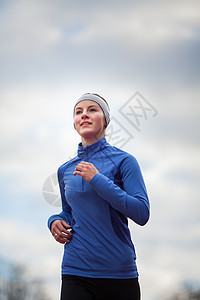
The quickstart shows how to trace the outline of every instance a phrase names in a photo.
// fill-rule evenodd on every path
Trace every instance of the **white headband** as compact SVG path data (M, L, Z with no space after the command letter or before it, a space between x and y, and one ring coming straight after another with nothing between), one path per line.
M110 118L109 107L105 101L99 96L91 93L87 93L83 95L76 101L76 102L74 106L74 116L75 114L75 108L78 103L85 100L90 100L95 102L98 103L102 110L105 116L106 122L108 127L109 121L110 123Z

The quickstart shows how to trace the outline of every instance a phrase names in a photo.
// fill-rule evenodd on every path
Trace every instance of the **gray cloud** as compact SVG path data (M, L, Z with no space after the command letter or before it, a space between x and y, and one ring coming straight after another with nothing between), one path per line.
M128 1L121 3L117 2L113 10L113 2L94 4L89 1L83 4L79 1L72 3L61 2L58 4L52 1L42 3L30 1L21 1L17 3L12 2L4 8L2 15L3 17L0 35L2 43L1 51L5 68L5 75L18 78L33 80L37 77L58 80L57 73L69 79L70 75L89 76L86 72L92 72L96 76L104 70L104 76L111 76L118 79L120 73L124 73L126 81L135 76L145 76L146 81L150 76L157 80L157 74L162 74L164 80L169 80L179 74L185 75L194 72L197 61L198 52L191 56L191 52L198 48L199 32L199 2L177 1L166 2L162 1L137 3Z
M51 268L50 272L58 272L59 268L55 252L59 249L51 243L48 233L40 236L40 228L45 226L47 215L53 213L55 208L50 206L42 197L42 186L46 178L57 170L58 166L74 154L79 138L74 132L71 113L75 99L85 92L94 91L101 93L109 100L112 113L136 137L123 148L137 157L141 165L150 195L152 210L151 220L147 227L139 228L131 223L131 229L138 251L138 262L141 269L141 278L146 298L155 300L159 281L160 291L175 287L185 278L184 270L190 270L190 279L197 278L199 267L194 270L197 265L199 248L199 207L198 194L199 172L199 139L197 131L199 124L199 5L199 1L103 1L99 2L85 1L21 1L0 1L0 36L1 46L0 53L1 61L0 80L1 168L0 175L2 179L1 192L3 199L0 233L4 245L1 250L2 254L11 256L13 247L17 247L23 255L15 258L22 260L24 251L37 259L45 256L45 262L36 267ZM158 115L145 121L140 133L135 133L133 127L119 114L119 108L138 90L158 111ZM3 227L13 231L16 239L10 240L6 237ZM26 225L34 238L28 238L30 246L23 241L23 234L27 235ZM49 251L53 252L49 255L45 254ZM20 225L17 219L20 215ZM40 244L43 250L41 256Z

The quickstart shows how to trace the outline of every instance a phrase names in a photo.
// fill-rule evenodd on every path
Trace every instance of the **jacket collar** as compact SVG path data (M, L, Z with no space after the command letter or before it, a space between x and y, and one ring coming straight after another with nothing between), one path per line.
M88 145L84 147L83 148L82 143L79 143L78 148L78 156L82 156L80 157L91 155L96 152L100 151L101 150L110 144L107 143L105 136L104 138L103 136L103 138L94 143L90 145Z

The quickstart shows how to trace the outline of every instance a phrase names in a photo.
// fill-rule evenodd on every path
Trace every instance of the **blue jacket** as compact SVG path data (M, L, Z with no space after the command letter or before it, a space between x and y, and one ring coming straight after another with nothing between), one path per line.
M52 222L57 219L62 219L72 226L72 238L69 244L64 244L64 254L62 264L62 274L67 274L97 278L134 278L138 276L135 251L131 238L127 218L131 219L139 225L143 225L149 220L149 203L147 194L140 168L135 158L131 155L107 143L105 137L93 144L83 148L79 143L77 156L64 164L58 170L58 178L62 201L62 211L60 214L51 216L48 221L49 229ZM82 161L86 161L94 164L99 172L88 182L80 176L73 174L76 165Z

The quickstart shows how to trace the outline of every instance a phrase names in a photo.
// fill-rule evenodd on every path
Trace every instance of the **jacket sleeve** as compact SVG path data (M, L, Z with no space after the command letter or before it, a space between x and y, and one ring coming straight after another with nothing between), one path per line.
M58 180L60 191L62 206L62 211L60 214L56 214L49 217L48 222L48 227L51 231L51 223L56 220L63 220L70 225L71 225L71 220L72 218L71 213L71 209L69 205L68 205L65 197L65 193L63 177L62 166L58 169L58 171L57 176L58 174Z
M121 179L123 188L121 188L106 176L98 172L92 179L90 183L93 187L99 196L105 200L114 208L120 212L127 217L128 217L138 224L141 225L145 225L149 218L150 212L149 201L146 189L140 168L136 159L132 156L127 156L122 162L119 168L119 171L121 175Z

